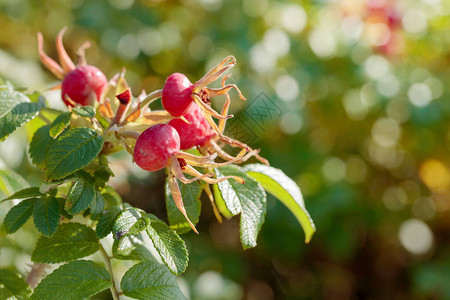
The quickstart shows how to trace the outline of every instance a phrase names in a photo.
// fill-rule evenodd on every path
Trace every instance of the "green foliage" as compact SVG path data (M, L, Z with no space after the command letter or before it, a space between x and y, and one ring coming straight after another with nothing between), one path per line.
M114 239L113 248L113 255L119 257L126 256L130 254L135 248L135 244L142 244L142 238L138 232L130 233L130 229L136 224L141 217L141 213L137 209L133 208L129 208L119 214L116 218L114 222L112 230Z
M55 197L49 196L47 197L42 197L36 201L33 211L33 215L34 223L39 232L46 236L52 236L56 231L59 223L60 217L60 205L58 201Z
M114 223L113 228L114 237L117 239L124 235L127 235L132 227L141 217L141 216L140 212L136 209L135 208L131 208L121 212L121 213L117 218Z
M314 223L309 214L306 210L300 189L294 181L283 173L281 170L261 164L254 164L250 165L246 165L243 169L248 174L260 183L265 190L273 195L289 208L290 210L295 216L303 228L305 235L305 240L307 244L310 241L316 229Z
M149 261L144 261L135 265L125 273L120 284L122 291L126 296L137 299L153 299L157 300L176 299L185 299L178 286L175 279L175 276L168 271L166 267L155 262Z
M30 156L32 161L37 167L41 168L45 168L45 164L48 151L53 140L49 132L51 127L50 125L46 125L39 128L34 134L30 144L29 151Z
M117 258L123 260L145 261L149 261L156 262L156 260L152 254L146 246L138 242L138 243L134 244L134 248L130 251L129 251L127 255L122 255L116 252L115 258Z
M90 216L92 220L98 220L98 219L103 211L105 207L105 201L101 193L96 189L95 192L95 196L90 206Z
M200 199L203 189L212 203L212 210L220 223L222 218L215 207L214 201L226 219L240 214L240 239L244 249L255 247L266 215L266 194L264 188L275 196L290 209L304 228L308 242L315 228L306 211L299 188L279 170L252 165L244 169L227 163L219 163L220 159L231 160L221 142L226 141L226 137L216 136L208 143L175 156L167 166L170 180L165 184L165 200L168 224L157 217L122 201L121 196L109 184L116 185L108 160L111 155L124 149L133 155L136 138L142 131L154 124L167 123L168 112L149 109L148 104L160 96L160 91L139 95L123 110L115 96L130 88L124 78L125 69L111 78L98 104L89 99L92 106L75 105L63 111L44 107L44 100L38 92L27 95L26 89L15 89L10 82L0 80L0 141L32 119L21 134L30 141L28 150L32 162L40 171L31 168L26 162L14 167L30 174L30 182L40 187L31 187L18 175L9 170L0 171L0 190L6 197L0 203L10 208L12 201L22 201L6 213L3 226L7 233L13 233L23 226L32 215L37 230L32 229L33 234L41 234L30 257L37 266L44 264L66 263L44 278L35 290L32 299L86 299L109 287L115 300L120 295L141 299L185 299L177 285L175 276L183 274L187 269L189 258L186 244L178 235L193 230L197 233L195 226L199 221L202 207ZM0 298L29 298L30 289L17 274L9 273L11 283L4 279L5 269L0 272ZM140 261L126 272L121 281L122 294L115 287L112 259ZM230 58L205 75L205 81L215 81L236 63ZM39 49L41 60L59 78L59 68ZM78 260L99 251L104 261L104 268L92 261ZM57 50L64 73L69 68L64 58L61 43L62 32L57 41ZM114 236L111 249L105 249L100 241L110 233ZM151 67L161 73L166 73L167 61L161 60L161 65ZM31 274L35 281L27 279L31 286L46 274L34 274L34 265ZM213 186L214 198L209 185L215 176L219 179L228 179ZM232 84L219 91L211 90L211 97L236 86ZM203 180L184 185L185 177ZM84 50L82 46L78 54L80 62L84 64ZM13 248L20 243L9 241L8 235L6 246ZM257 152L248 148L250 154L239 160L244 161ZM157 252L163 263L158 263L151 251ZM22 294L11 288L13 280ZM130 181L141 180L140 176L130 176ZM250 148L235 141L235 147ZM122 180L122 170L118 167L119 179ZM204 223L199 231L204 231L208 221ZM224 235L224 244L231 240ZM94 255L92 259L99 259L100 255ZM112 159L122 159L120 154ZM194 174L200 171L204 176ZM152 79L149 83L158 83ZM228 264L223 264L226 271ZM43 183L36 182L41 178Z
M85 225L78 223L67 223L65 224L61 224L55 234L51 237L47 237L43 236L39 239L31 257L34 262L47 263L55 263L66 262L85 257L94 253L99 249L98 239L94 231Z
M66 131L55 140L50 146L46 160L46 177L49 179L60 179L69 175L86 166L96 158L102 148L103 142L103 137L97 134L93 129L87 128L75 128Z
M0 299L27 299L31 293L31 289L25 281L20 274L8 269L0 269Z
M38 103L33 103L22 93L10 90L11 89L2 89L0 92L0 140L4 139L11 133L32 119L37 115L39 111L44 105L43 101L39 101Z
M96 233L99 238L103 238L107 236L112 230L115 223L116 218L118 217L121 212L121 210L119 207L113 206L104 211L100 216L96 227Z
M128 259L132 254L135 250L138 245L143 245L144 243L143 238L141 234L137 234L139 235L124 235L119 237L115 239L113 243L112 250L113 257L120 259Z
M245 184L241 184L232 179L221 182L217 184L218 188L228 210L235 215L241 213L240 228L240 236L242 245L244 249L255 247L257 243L257 237L265 218L267 201L265 192L259 183L245 173L241 168L234 166L215 168L217 178L221 178L227 176L238 176L245 180Z
M28 187L30 188L26 188L15 193L2 201L11 200L17 200L31 198L35 197L39 197L43 195L39 190L39 187Z
M69 213L74 214L80 213L88 208L94 200L95 196L96 197L94 184L92 179L87 176L83 176L78 179L72 187L69 192L67 196L66 209Z
M80 116L85 117L93 118L94 117L96 112L95 111L94 107L90 106L85 106L81 107L75 107L71 110L75 113Z
M107 270L99 265L91 261L80 260L71 262L60 267L44 278L39 284L35 290L31 298L36 300L40 299L44 300L51 299L60 299L75 300L87 298L100 292L110 287L111 285L111 277Z
M155 248L156 248L162 259L169 269L172 272L176 275L180 275L186 270L188 263L188 253L184 241L168 226L162 221L151 215L146 215L150 220L149 225L147 228L147 232L152 241Z
M56 138L70 125L71 117L72 116L71 112L65 112L63 113L62 113L58 116L56 118L51 125L49 132L49 133L52 138Z
M201 210L201 204L200 197L202 190L198 182L194 182L189 184L182 184L178 181L180 188L181 194L186 211L189 218L194 225L198 223ZM182 234L190 231L192 229L183 214L179 210L175 204L169 188L167 180L166 181L165 188L165 192L166 206L169 224L170 228L174 229L177 233Z
M7 233L14 233L23 226L32 215L34 206L37 200L38 199L27 199L10 209L10 210L6 215L3 224L5 228Z
M40 185L39 189L41 193L47 193L51 190L63 184L70 182L76 181L78 177L71 175L70 174L67 178L60 180L49 182L44 182Z

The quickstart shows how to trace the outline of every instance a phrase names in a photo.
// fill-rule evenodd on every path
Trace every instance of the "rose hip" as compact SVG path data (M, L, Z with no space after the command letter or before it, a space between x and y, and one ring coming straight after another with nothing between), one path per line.
M145 170L152 171L157 171L167 166L169 158L175 154L180 150L180 138L176 130L172 126L165 124L158 124L146 129L138 138L134 150L134 160L138 166Z
M62 83L62 99L67 106L73 106L67 99L69 98L74 102L83 105L83 106L95 103L94 101L100 98L103 91L107 83L107 78L97 67L89 65L80 65L66 75L65 76Z
M192 103L191 95L193 90L194 86L189 80L186 76L180 73L174 73L169 76L166 80L165 84L162 91L162 95L161 99L163 107L172 115L176 117L179 117L185 114Z
M184 150L191 148L195 146L201 146L208 141L217 134L211 129L211 127L203 115L200 108L196 103L192 103L189 108L187 114L184 115L185 119L190 122L186 123L184 120L178 119L172 119L168 124L176 129L180 137L180 149Z
M162 104L166 111L173 116L178 117L182 116L186 114L191 104L194 102L208 115L207 120L215 131L218 131L211 118L212 116L218 119L226 119L233 116L224 116L215 111L210 104L210 98L227 94L230 89L234 89L238 92L240 99L246 100L236 85L230 84L218 89L206 87L217 79L236 64L236 59L232 56L228 56L209 71L199 80L193 84L190 81L186 76L180 73L173 73L167 78L161 94Z
M99 100L103 91L107 84L106 76L96 66L87 65L84 53L85 49L90 45L86 42L82 44L77 52L79 59L79 64L76 66L69 57L63 45L62 41L66 28L63 28L58 35L56 42L56 47L60 62L59 64L48 56L43 49L43 38L41 33L38 33L38 48L40 57L43 64L58 78L62 80L61 93L62 99L67 106L72 106L76 103L83 105L94 104L95 100Z

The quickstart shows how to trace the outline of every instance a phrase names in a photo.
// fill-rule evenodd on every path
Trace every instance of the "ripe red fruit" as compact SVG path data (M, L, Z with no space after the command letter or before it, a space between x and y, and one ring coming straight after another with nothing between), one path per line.
M175 154L180 150L180 138L177 132L173 127L166 124L157 124L145 130L137 139L134 151L134 160L138 166L147 171L157 171L167 166L169 158Z
M211 127L203 115L200 108L196 103L192 103L188 109L188 113L184 116L189 123L187 123L180 119L172 119L168 124L176 129L180 137L180 149L184 150L191 148L195 146L201 146L217 134L211 129Z
M188 109L190 104L192 104L191 94L192 94L194 86L184 74L178 73L174 73L167 77L164 87L163 86L161 101L162 99L162 104L166 111L170 113L173 116L178 117L184 115Z
M166 111L173 116L178 117L182 116L187 113L190 105L194 102L205 112L210 116L220 119L227 119L233 116L225 116L220 114L213 109L210 104L210 98L227 94L230 89L234 89L238 92L240 99L246 100L236 85L230 84L218 89L208 87L208 85L216 80L237 63L233 56L228 56L206 73L203 77L193 84L189 80L186 76L180 73L171 74L167 79L161 93L162 104ZM209 116L208 121L214 130L218 128Z
M57 36L56 47L60 62L59 64L48 56L43 49L43 37L41 33L38 33L38 50L42 63L58 78L62 80L61 90L62 88L62 99L67 106L73 106L73 102L83 105L93 105L95 101L100 99L103 91L107 84L106 76L96 67L86 64L85 53L86 48L90 45L87 41L81 45L77 52L79 59L77 67L72 61L64 48L62 39L66 29L64 27ZM67 99L71 98L72 102Z
M103 91L107 84L107 77L97 67L89 65L79 65L65 76L62 82L62 99L67 106L73 106L67 99L68 96L71 100L84 106L94 104L97 99L99 99Z

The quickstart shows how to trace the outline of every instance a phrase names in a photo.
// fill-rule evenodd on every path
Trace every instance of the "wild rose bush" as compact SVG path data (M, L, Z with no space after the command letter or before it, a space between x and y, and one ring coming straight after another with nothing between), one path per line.
M15 192L2 200L14 204L4 218L3 226L8 234L14 234L32 217L36 229L41 235L32 253L33 266L27 282L17 273L8 269L0 269L0 298L65 299L79 299L89 297L109 288L115 300L122 295L138 299L185 299L174 279L185 271L188 265L188 252L180 235L191 230L200 234L195 227L201 214L200 195L205 191L218 222L240 214L240 240L244 249L255 247L266 213L266 192L270 193L287 206L304 229L306 243L310 240L315 230L314 224L306 210L299 187L280 170L270 166L259 150L224 134L232 95L236 91L240 101L246 99L237 86L225 83L230 76L225 73L237 63L233 56L226 57L194 84L183 74L177 73L169 75L162 89L148 93L144 92L135 97L127 84L124 71L119 72L108 81L102 71L95 67L87 64L84 52L89 45L85 42L77 52L78 63L72 62L63 47L63 29L55 40L60 63L47 56L43 48L43 37L38 33L38 48L42 63L61 81L62 100L67 106L67 111L59 111L48 107L41 93L14 88L8 81L0 81L0 137L3 141L10 134L34 118L39 118L47 123L30 134L29 153L33 164L43 171L42 184L31 187L13 172L3 174L1 185L10 185ZM152 214L123 202L120 196L108 183L114 175L109 167L108 156L126 150L135 164L149 172L165 169L167 176L165 187L168 225ZM137 261L121 278L117 278L111 263L113 259ZM210 106L216 96L225 96L226 100L220 113ZM104 259L103 264L82 259L99 251ZM46 264L63 264L42 279ZM111 249L106 249L102 240L111 233L114 241ZM161 98L164 110L151 110L149 105ZM209 88L208 84L221 79L221 88ZM237 155L228 153L223 146L237 148ZM254 157L259 163L242 165Z

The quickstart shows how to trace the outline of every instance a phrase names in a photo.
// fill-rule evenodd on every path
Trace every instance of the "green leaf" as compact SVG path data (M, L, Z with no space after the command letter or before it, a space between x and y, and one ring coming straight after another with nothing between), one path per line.
M13 171L12 170L4 169L5 170L0 170L0 191L6 195L8 196L13 194L18 191L26 188L30 186L29 185L27 181L21 176Z
M152 254L144 245L139 243L135 243L134 245L134 249L127 255L122 255L118 254L113 257L123 260L146 261L152 261L156 262L156 260Z
M82 107L76 107L72 108L72 111L78 115L85 117L93 118L94 117L96 112L94 107L90 106L84 106Z
M39 232L46 236L52 236L56 231L59 223L60 217L60 208L58 200L54 197L43 197L38 199L34 207L33 212L34 223Z
M70 125L71 117L71 112L65 112L61 114L52 122L49 132L49 133L52 138L56 138Z
M116 219L119 215L121 213L121 209L117 206L113 206L104 211L100 216L96 227L96 233L99 238L103 238L107 236L111 232L114 225Z
M90 216L92 220L98 220L98 219L100 215L103 211L105 207L105 202L103 197L100 192L96 189L95 192L95 196L90 206Z
M52 144L53 140L49 133L50 125L46 125L39 128L34 134L30 144L29 151L30 157L33 163L39 168L44 169L47 155L49 149L51 144Z
M44 278L36 288L31 298L31 299L42 300L54 299L75 300L84 299L96 294L110 287L112 284L110 275L106 269L92 261L79 260L71 262L60 267Z
M122 212L117 218L114 223L112 231L113 231L115 240L116 239L118 239L125 235L126 235L130 232L130 228L141 218L141 214L135 209L133 207Z
M0 90L0 141L6 137L27 122L34 118L38 114L40 109L44 106L44 102L40 101L37 103L33 103L23 94L19 92L3 89L5 90Z
M137 299L150 299L155 300L178 299L186 299L180 290L176 282L175 276L168 271L166 267L155 262L149 261L144 261L135 265L126 272L121 281L121 289L125 296Z
M130 208L122 212L121 212L114 222L113 229L112 229L114 241L113 246L113 255L116 257L120 257L129 255L136 247L136 244L142 244L142 238L139 232L136 232L137 228L132 226L137 226L138 221L141 217L141 213L135 208ZM135 235L131 234L135 233Z
M57 198L59 205L59 207L60 215L65 218L69 220L73 219L73 215L69 214L65 209L66 198L59 197Z
M87 177L82 177L78 180L77 180L70 190L67 197L66 208L67 211L72 214L76 214L81 212L85 210L90 206L93 201L95 197L95 188L92 181Z
M4 221L4 226L7 233L14 233L24 225L31 216L33 211L34 206L37 199L28 199L21 202L12 208L10 210L6 215Z
M85 225L78 223L64 223L66 224L61 224L55 234L51 237L41 236L37 243L36 247L33 252L31 257L32 261L42 263L56 263L65 262L85 257L94 253L99 249L98 240L94 231Z
M27 299L31 293L31 289L19 273L8 269L0 269L0 296L4 295L0 299L6 299L15 296L15 298L22 299Z
M316 230L314 223L306 209L300 189L297 184L280 170L272 167L260 164L250 164L252 165L247 165L243 168L247 173L261 184L265 190L274 196L284 204L295 216L301 225L305 233L305 242L308 244Z
M1 202L8 200L17 200L31 198L35 197L39 197L43 195L39 190L39 187L30 187L19 191L7 198L2 200Z
M47 157L46 162L47 163L46 176L49 179L60 179L84 167L97 157L102 148L103 142L103 138L96 133L93 129L81 127L68 130L58 137L50 146Z
M188 216L192 223L195 225L198 223L201 210L201 204L200 197L202 190L198 182L194 182L189 184L182 184L179 182L180 189L184 205ZM166 206L169 224L170 224L170 228L174 229L176 232L180 234L188 232L192 229L186 219L176 206L169 188L167 180L166 179L165 190Z
M218 184L218 188L228 210L235 215L241 212L240 227L240 238L244 249L255 247L257 243L257 237L260 230L265 219L267 201L265 192L259 183L242 171L242 169L236 166L224 166L226 167L214 168L218 179L227 176L238 176L245 180L245 184L241 184L232 179L226 180Z
M147 216L151 219L150 225L147 229L147 233L153 242L154 246L160 255L163 261L174 274L179 275L185 271L188 264L188 253L184 242L178 235L178 234L163 222L154 216L149 214Z
M227 207L223 198L220 190L218 185L216 184L214 184L212 188L213 190L214 200L219 211L225 218L230 219L234 216L233 215Z
M129 257L138 246L143 244L143 239L140 233L137 235L126 235L122 236L117 239L114 240L112 248L112 252L114 257L120 259L125 259L125 257Z

